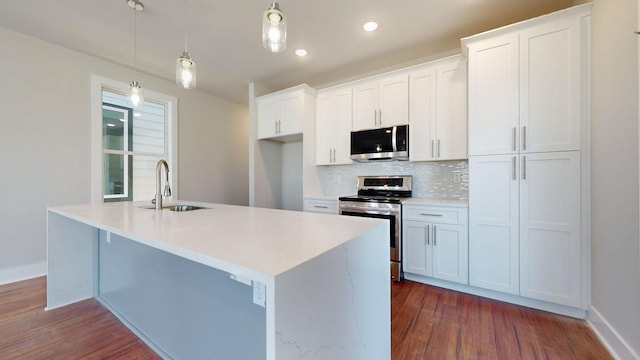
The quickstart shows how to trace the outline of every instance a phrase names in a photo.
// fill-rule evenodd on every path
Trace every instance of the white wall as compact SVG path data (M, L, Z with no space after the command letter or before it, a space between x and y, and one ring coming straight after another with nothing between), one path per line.
M637 22L636 0L595 0L592 15L592 225L592 269L591 278L592 288L590 320L619 356L624 359L637 357L640 352L640 274L638 214L639 209L638 194L638 50L636 30Z
M91 178L91 148L90 75L95 74L126 83L132 80L133 70L119 65L61 47L0 27L0 42L3 54L0 58L0 186L0 283L44 273L46 256L46 206L90 202ZM207 201L240 204L248 204L248 110L245 106L223 100L197 91L191 92L177 88L173 82L140 73L137 78L144 88L178 97L179 107L178 169L180 198ZM173 66L170 60L167 66Z

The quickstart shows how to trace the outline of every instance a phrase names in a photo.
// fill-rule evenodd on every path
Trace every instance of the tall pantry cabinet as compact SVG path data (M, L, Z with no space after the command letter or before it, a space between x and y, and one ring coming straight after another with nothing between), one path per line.
M584 268L587 244L582 233L583 178L585 174L583 162L586 149L588 121L588 93L587 89L589 24L591 5L586 4L478 35L463 39L463 48L468 54L469 144L469 250L470 285L585 310L587 305L585 280L588 270Z

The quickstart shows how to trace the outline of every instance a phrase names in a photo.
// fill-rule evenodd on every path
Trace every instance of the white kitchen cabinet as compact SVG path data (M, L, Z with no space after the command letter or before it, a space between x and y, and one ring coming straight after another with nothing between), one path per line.
M271 139L285 141L292 139L297 140L302 139L303 125L303 120L305 116L313 116L313 114L309 114L309 109L313 109L312 101L315 101L312 93L312 89L305 85L298 86L256 98L257 110L257 139Z
M353 131L408 124L408 108L409 104L408 95L408 76L404 73L381 77L358 84L353 87Z
M309 198L305 198L304 201L303 210L306 212L312 212L332 214L339 214L338 199L327 199Z
M581 307L581 276L580 256L581 252L580 221L581 208L580 201L580 151L564 152L534 153L516 155L500 155L471 157L469 161L470 182L469 187L469 251L470 285L574 307Z
M581 280L580 191L580 151L556 152L521 155L520 164L521 168L520 177L520 295L527 297L575 307L581 306Z
M419 161L467 159L467 126L466 63L461 56L455 56L442 61L437 61L409 74L410 93L410 161Z
M431 206L403 205L403 271L405 272L463 284L468 284L468 242L467 209Z
M350 151L350 134L352 126L352 93L351 88L338 89L320 92L317 97L316 108L316 165L328 165L351 164Z
M470 285L478 287L512 294L519 295L519 168L518 155L496 155L494 156L478 156L469 158L469 275Z
M491 32L462 40L467 48L469 66L468 86L469 106L469 155L486 155L525 152L536 152L580 150L584 65L586 52L583 45L582 19L579 15L548 21L539 20L532 26L521 26L515 31L492 36Z

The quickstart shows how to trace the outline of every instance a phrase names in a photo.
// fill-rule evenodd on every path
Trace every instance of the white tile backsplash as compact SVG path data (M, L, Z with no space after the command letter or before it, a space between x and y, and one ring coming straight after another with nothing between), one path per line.
M356 176L387 175L413 175L413 197L420 198L468 199L468 161L417 162L400 161L384 162L377 162L337 166L318 166L317 170L320 178L322 189L325 195L353 195L357 192L356 185ZM456 173L460 174L460 183L454 183L454 177Z

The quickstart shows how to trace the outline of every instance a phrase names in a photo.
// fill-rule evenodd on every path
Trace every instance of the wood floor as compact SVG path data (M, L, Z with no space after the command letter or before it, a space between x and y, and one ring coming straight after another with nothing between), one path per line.
M604 359L613 359L585 322L580 320L448 290L407 281L392 285L392 359L563 359Z
M392 284L392 359L610 359L609 354L583 321L415 283L405 281L398 284ZM0 286L0 360L17 359L158 359L160 358L95 300L91 299L59 309L45 312L46 294L46 277Z

